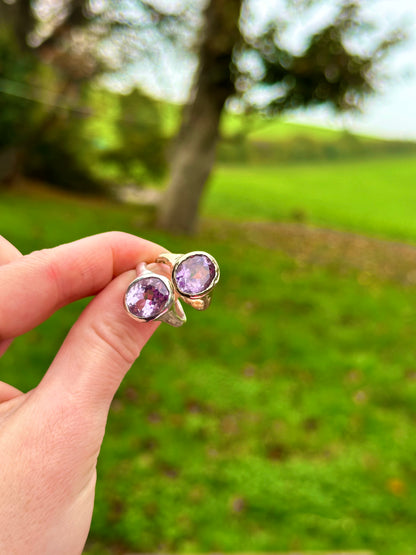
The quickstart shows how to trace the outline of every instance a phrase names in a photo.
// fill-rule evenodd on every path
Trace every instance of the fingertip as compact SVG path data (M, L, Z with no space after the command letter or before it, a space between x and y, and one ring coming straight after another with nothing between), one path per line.
M13 261L17 260L23 256L18 249L0 234L0 265L6 264Z

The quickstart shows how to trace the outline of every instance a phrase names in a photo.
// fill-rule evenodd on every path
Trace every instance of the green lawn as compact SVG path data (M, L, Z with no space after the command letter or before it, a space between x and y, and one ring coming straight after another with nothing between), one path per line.
M223 274L210 309L202 314L187 309L189 323L179 330L163 325L128 375L112 405L107 432L99 462L97 497L88 552L96 554L139 552L165 551L186 552L232 552L370 549L382 555L414 555L416 540L415 408L416 400L415 330L416 326L416 292L338 267L322 268L300 264L281 253L247 245L236 230L206 231L193 238L173 238L144 227L145 216L137 209L95 202L9 193L0 196L0 231L25 252L114 228L146 236L179 253L202 248L217 256ZM289 217L293 209L305 210L311 222L386 234L416 236L411 212L414 193L407 179L407 204L402 177L412 172L404 162L386 164L371 181L371 166L356 166L349 178L345 166L283 168L279 174L271 170L220 169L206 203L205 215L259 218ZM38 329L17 340L1 361L0 378L26 390L38 381L85 301L63 309ZM389 190L388 168L397 175ZM351 183L360 178L361 187L356 195ZM274 210L269 192L280 208ZM403 209L400 229L400 205Z
M251 166L221 167L216 170L204 203L203 214L209 217L219 217L227 219L270 220L300 220L318 226L330 227L414 241L416 240L416 157L394 158L326 163L282 165L278 167Z

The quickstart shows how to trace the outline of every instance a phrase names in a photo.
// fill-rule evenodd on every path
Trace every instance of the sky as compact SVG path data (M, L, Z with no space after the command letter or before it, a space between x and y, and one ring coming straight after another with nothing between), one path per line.
M336 116L327 109L317 109L313 112L297 114L291 117L297 121L308 122L329 127L346 128L354 132L370 135L401 139L416 139L416 0L372 0L372 6L377 5L377 14L373 14L380 23L380 27L385 27L387 21L391 25L396 25L405 28L408 38L406 42L396 48L388 58L387 71L390 75L390 80L380 84L378 93L366 101L363 113L358 115L349 114Z
M389 29L398 28L405 29L408 39L391 52L383 69L391 77L378 83L378 93L365 102L362 113L354 115L350 114L336 115L328 108L323 107L286 115L286 119L328 127L342 128L361 134L391 138L416 140L416 0L361 0L364 14L375 23L377 33L381 35ZM178 59L176 63L172 56L161 51L157 60L158 70L157 75L152 66L154 61L141 60L134 69L137 83L144 84L153 95L173 102L184 102L188 94L192 73L195 68L195 61ZM285 13L290 23L284 43L296 50L301 51L305 43L304 38L330 21L336 5L334 1L321 0L316 3L316 7L303 13L299 9ZM252 16L249 20L253 29L270 19L271 14L282 13L283 0L249 0ZM367 39L361 36L360 45L365 47L366 39L370 46L373 35L369 34Z

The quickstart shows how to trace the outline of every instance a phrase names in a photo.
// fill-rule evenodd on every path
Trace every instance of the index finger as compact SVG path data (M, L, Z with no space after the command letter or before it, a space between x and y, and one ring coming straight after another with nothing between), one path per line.
M101 290L116 276L135 267L139 261L152 262L164 249L156 244L141 238L123 232L110 232L89 237L53 248L34 252L10 263L0 267L0 341L15 337L26 332L41 323L61 307L78 299L96 294Z

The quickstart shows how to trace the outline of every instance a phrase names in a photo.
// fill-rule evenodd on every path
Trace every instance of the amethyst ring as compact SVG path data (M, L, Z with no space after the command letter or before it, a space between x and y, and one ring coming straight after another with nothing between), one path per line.
M155 320L161 320L175 327L183 325L186 321L186 316L181 305L179 300L176 295L171 281L166 276L147 270L145 262L138 265L138 276L129 285L124 297L124 305L129 315L133 318L140 322L147 322Z
M203 251L193 251L185 254L162 253L157 257L156 262L167 264L172 272L172 282L175 289L180 298L186 303L198 310L205 310L209 305L211 301L211 291L219 281L220 273L219 267L217 261L209 254Z

